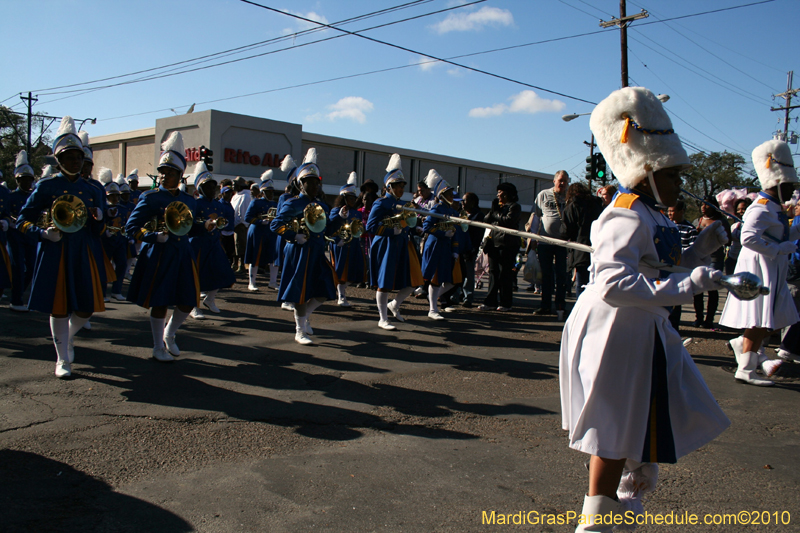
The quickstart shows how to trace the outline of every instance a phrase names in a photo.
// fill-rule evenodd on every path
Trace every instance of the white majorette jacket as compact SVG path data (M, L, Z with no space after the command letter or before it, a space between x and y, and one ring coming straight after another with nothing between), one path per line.
M674 133L668 116L653 93L644 88L625 88L614 92L595 108L590 125L601 150L622 185L621 192L592 226L591 239L595 250L590 268L590 281L565 324L560 353L560 379L563 428L569 431L570 448L609 459L627 459L639 462L672 462L712 440L730 425L668 319L670 306L692 303L694 294L689 274L671 274L640 266L643 260L676 264L681 261L680 238L675 225L657 208L655 200L629 191L658 169L687 165L689 160ZM657 142L639 137L659 135ZM687 250L690 257L697 251Z

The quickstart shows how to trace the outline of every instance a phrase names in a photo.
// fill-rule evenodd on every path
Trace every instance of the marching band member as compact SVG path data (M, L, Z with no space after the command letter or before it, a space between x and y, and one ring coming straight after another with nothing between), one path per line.
M220 239L220 229L232 230L234 220L225 218L223 206L216 199L217 183L202 160L196 164L192 178L194 183L195 189L199 194L194 211L196 217L201 221L207 220L211 222L213 227L210 231L200 232L189 239L195 256L199 274L200 291L206 294L202 304L213 313L219 314L220 310L214 301L219 289L232 287L236 280L235 275L228 260ZM203 313L199 308L195 307L192 312L193 318L200 319L204 318Z
M10 192L4 185L0 185L0 294L1 296L6 288L12 288L13 291L12 267L11 260L6 249L6 245L8 241L8 232L13 222L11 218L12 215L10 209L11 203ZM16 163L19 167L19 156Z
M72 118L66 115L62 120L54 141L53 152L62 171L51 178L41 180L29 197L17 220L17 229L39 240L39 244L29 303L29 309L50 314L50 326L57 355L55 375L60 378L70 377L74 355L73 338L93 313L105 311L100 273L105 266L96 260L92 244L104 230L102 206L97 197L95 188L80 177L84 156L84 151ZM51 209L57 199L64 210L76 214L72 221L54 220L43 228L36 225L44 211L52 216Z
M118 184L114 181L112 171L107 168L102 168L98 174L99 182L104 185L107 197L107 206L105 212L106 230L101 238L105 255L110 259L113 265L116 279L112 282L111 297L118 301L126 301L122 293L122 286L128 264L128 239L122 231L129 217L130 213L126 207L120 204L120 193Z
M220 181L221 190L217 201L222 207L223 217L229 220L234 220L235 216L235 212L231 202L234 193L232 187L225 183L233 183L228 179ZM221 230L220 235L220 241L225 252L226 257L233 268L233 262L235 254L235 237L233 229L226 228Z
M162 145L162 150L157 169L161 175L159 187L143 193L128 221L125 232L143 244L129 287L128 300L142 307L151 309L150 320L154 344L152 357L161 362L171 362L180 352L175 339L177 331L193 309L199 305L199 274L188 235L178 235L160 227L165 220L165 211L170 204L178 202L177 218L181 218L183 224L188 224L188 214L194 212L196 199L178 189L186 164L183 139L179 132L173 132ZM192 232L202 231L202 225L207 230L214 229L214 224L209 221L204 223L195 219L192 224ZM169 322L165 327L167 307L171 305L176 307ZM155 228L146 224L156 222Z
M275 264L276 244L277 235L269 229L272 218L267 217L269 210L274 208L277 213L277 202L272 200L274 185L272 178L273 172L270 168L261 175L260 196L251 202L245 214L245 219L250 225L248 229L245 257L245 263L249 265L249 281L248 290L257 292L256 280L259 267L269 267L269 288L276 289L277 268Z
M760 364L769 378L779 365L768 361L761 344L770 336L771 331L793 325L800 319L786 282L790 255L797 250L794 242L800 237L800 226L789 226L788 218L782 209L783 201L791 196L798 179L789 145L782 141L770 140L757 147L752 154L753 163L760 182L761 189L756 200L746 210L740 233L742 246L736 265L735 272L747 271L759 276L770 289L769 294L749 301L728 297L719 323L727 327L745 330L742 336L732 339L730 344L734 351L738 366L734 377L739 382L760 386L772 386L774 381L757 378L755 370Z
M335 272L325 256L325 225L323 219L316 222L322 226L322 231L314 232L307 226L315 221L305 219L306 207L315 206L324 213L322 206L315 200L321 186L321 175L316 162L316 149L310 148L303 164L296 170L296 177L301 193L297 196L284 201L270 227L287 241L284 257L278 297L281 301L293 303L296 328L295 340L300 344L306 345L314 343L310 337L313 333L309 323L309 319L314 310L327 300L335 298ZM292 221L299 222L297 233L292 227Z
M120 193L120 198L119 205L125 208L129 216L135 207L135 203L131 199L131 189L123 175L119 174L116 180ZM128 244L126 253L127 257L125 272L125 279L131 280L131 268L138 254L137 243L135 239L128 237Z
M288 200L299 195L300 191L295 180L297 168L297 166L291 154L287 154L282 161L280 168L282 172L286 172L286 185L284 193L278 198L277 213L281 211L283 203ZM279 233L276 240L276 250L275 265L282 268L285 250L287 242ZM293 311L295 307L293 303L285 301L281 303L281 309Z
M441 224L443 219L428 215L425 219L423 225L423 230L427 235L424 246L421 269L423 279L429 282L428 292L430 305L428 317L437 321L445 318L439 313L438 302L440 294L449 290L454 284L462 281L459 261L458 242L455 237L457 231L451 222L449 228L442 229ZM424 181L427 186L431 191L435 202L429 210L436 213L454 216L459 216L459 212L452 207L454 190L434 169L430 170Z
M397 210L403 205L402 198L406 183L403 173L399 154L392 154L384 180L386 195L375 201L370 212L366 230L374 235L370 252L370 269L371 285L377 287L376 300L379 313L379 327L390 331L397 328L389 322L387 310L391 312L398 321L405 322L400 312L400 307L405 299L413 292L414 288L424 284L417 254L409 238L410 226ZM391 303L387 302L390 291L397 291L395 298Z
M23 293L32 281L35 264L37 243L33 236L24 234L12 226L7 233L9 255L12 272L11 310L17 312L28 312L28 307L23 301ZM33 169L28 162L27 153L23 150L18 154L14 173L18 188L9 194L8 211L11 216L17 218L32 191L32 186L35 178ZM43 171L43 178L52 176L52 169L48 164Z
M365 281L365 258L360 241L360 235L353 235L349 242L345 243L339 237L335 243L331 243L330 252L337 279L338 306L351 307L346 297L346 288L348 283L359 284ZM357 176L355 172L351 172L346 185L341 188L334 207L331 211L331 223L340 220L345 224L351 224L354 220L361 224L362 214L355 207L357 198L356 187Z
M680 234L674 224L662 213L663 206L674 206L680 193L680 172L691 164L660 101L651 91L637 86L617 90L595 107L589 122L599 148L621 185L620 193L592 226L591 240L595 248L590 269L590 280L565 324L560 353L560 379L563 428L569 431L570 447L591 455L589 466L589 486L577 531L611 531L614 525L594 522L595 515L621 515L628 509L642 514L641 495L654 489L659 462L671 463L715 438L730 425L668 319L670 306L691 303L695 293L719 288L721 273L700 265L688 274L668 273L641 263L696 266L728 239L720 225L707 228L681 256Z
M139 183L138 168L134 168L131 172L127 177L128 185L130 189L130 201L133 202L134 206L137 204L142 193L142 191L138 190Z

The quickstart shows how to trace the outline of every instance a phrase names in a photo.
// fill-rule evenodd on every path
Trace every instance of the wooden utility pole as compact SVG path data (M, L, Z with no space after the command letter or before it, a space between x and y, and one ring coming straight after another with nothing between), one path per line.
M29 92L27 97L21 96L21 100L27 101L27 138L26 145L27 153L31 155L32 115L32 107L33 103L38 101L38 99L32 96L31 92Z
M634 20L641 19L649 17L648 11L644 10L637 14L630 16L626 16L626 0L620 0L620 14L619 18L606 21L600 20L600 27L607 28L615 25L620 28L621 62L621 86L626 88L629 84L628 79L627 34L627 25Z
M789 134L790 110L800 107L799 105L791 106L791 100L792 96L800 92L800 89L792 89L793 81L793 71L788 71L787 87L787 91L783 93L773 95L773 97L780 97L786 99L786 105L783 107L771 108L771 111L785 111L783 138L784 141L789 142L788 132Z

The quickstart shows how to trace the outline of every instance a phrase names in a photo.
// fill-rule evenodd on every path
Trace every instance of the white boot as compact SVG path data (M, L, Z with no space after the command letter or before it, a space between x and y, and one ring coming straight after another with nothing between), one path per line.
M256 285L256 282L258 267L250 264L249 271L249 280L248 291L257 291L258 289Z
M755 371L758 364L758 352L746 352L737 355L737 359L738 367L735 373L735 379L740 382L757 386L770 386L775 385L773 381L758 378Z
M63 379L71 376L71 365L68 358L69 322L67 317L61 318L57 318L50 316L50 323L51 331L57 354L57 361L55 369L55 376Z
M600 495L595 496L585 496L583 507L576 532L611 532L614 528L613 519L614 515L623 515L622 505L617 501L606 496ZM602 521L595 522L596 515L601 515Z
M657 463L642 463L629 459L627 459L625 465L617 491L617 497L621 505L622 512L632 511L636 515L645 514L642 502L644 495L655 490L659 469ZM634 530L636 524L617 526L616 530Z
M203 305L209 309L212 313L219 314L220 310L215 303L215 299L218 289L209 291L203 301Z
M351 305L346 297L346 284L338 284L337 287L338 305L344 307L350 307Z
M269 283L268 288L273 289L273 290L278 288L277 282L278 270L278 266L270 263L269 268Z
M306 334L307 320L305 317L301 317L295 316L296 326L296 334L295 338L296 342L302 345L308 345L313 344L313 340Z
M397 328L388 321L388 293L379 291L376 291L376 302L379 314L379 327L386 330L394 330Z
M396 299L388 303L387 307L388 311L389 311L393 314L394 318L400 322L406 322L400 311L400 305Z

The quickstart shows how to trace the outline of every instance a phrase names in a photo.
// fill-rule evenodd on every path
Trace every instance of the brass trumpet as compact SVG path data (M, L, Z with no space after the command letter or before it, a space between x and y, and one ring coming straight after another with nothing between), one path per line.
M186 235L191 229L194 223L194 217L190 209L183 202L173 201L165 207L164 217L160 221L157 216L153 218L144 225L143 229L154 232L161 232L168 231L178 236Z
M56 228L65 233L74 233L82 229L87 220L88 214L85 205L81 199L73 195L66 194L55 199L50 210L43 212L36 224L41 229Z
M405 221L408 227L412 228L416 226L417 222L417 216L415 212L404 210L397 214L383 219L382 224L388 227L401 227L401 222ZM412 208L416 209L416 205L412 202L408 202L401 207L404 208Z
M228 225L228 221L226 218L219 216L215 217L217 218L209 218L209 221L213 222L216 226L216 230L217 229L221 230Z
M344 244L351 242L354 239L360 238L364 231L363 223L359 219L354 219L350 222L342 225L342 227L334 233L334 236L341 238Z
M107 225L106 230L113 234L116 234L122 232L123 236L124 234L124 229L123 227L113 226L108 226Z
M275 207L270 207L266 213L262 214L258 217L261 220L266 220L271 222L277 215L277 208Z
M303 218L292 220L291 225L291 229L296 233L303 232L308 238L312 232L316 234L323 232L327 224L327 217L323 208L319 204L313 203L306 206L303 212Z

